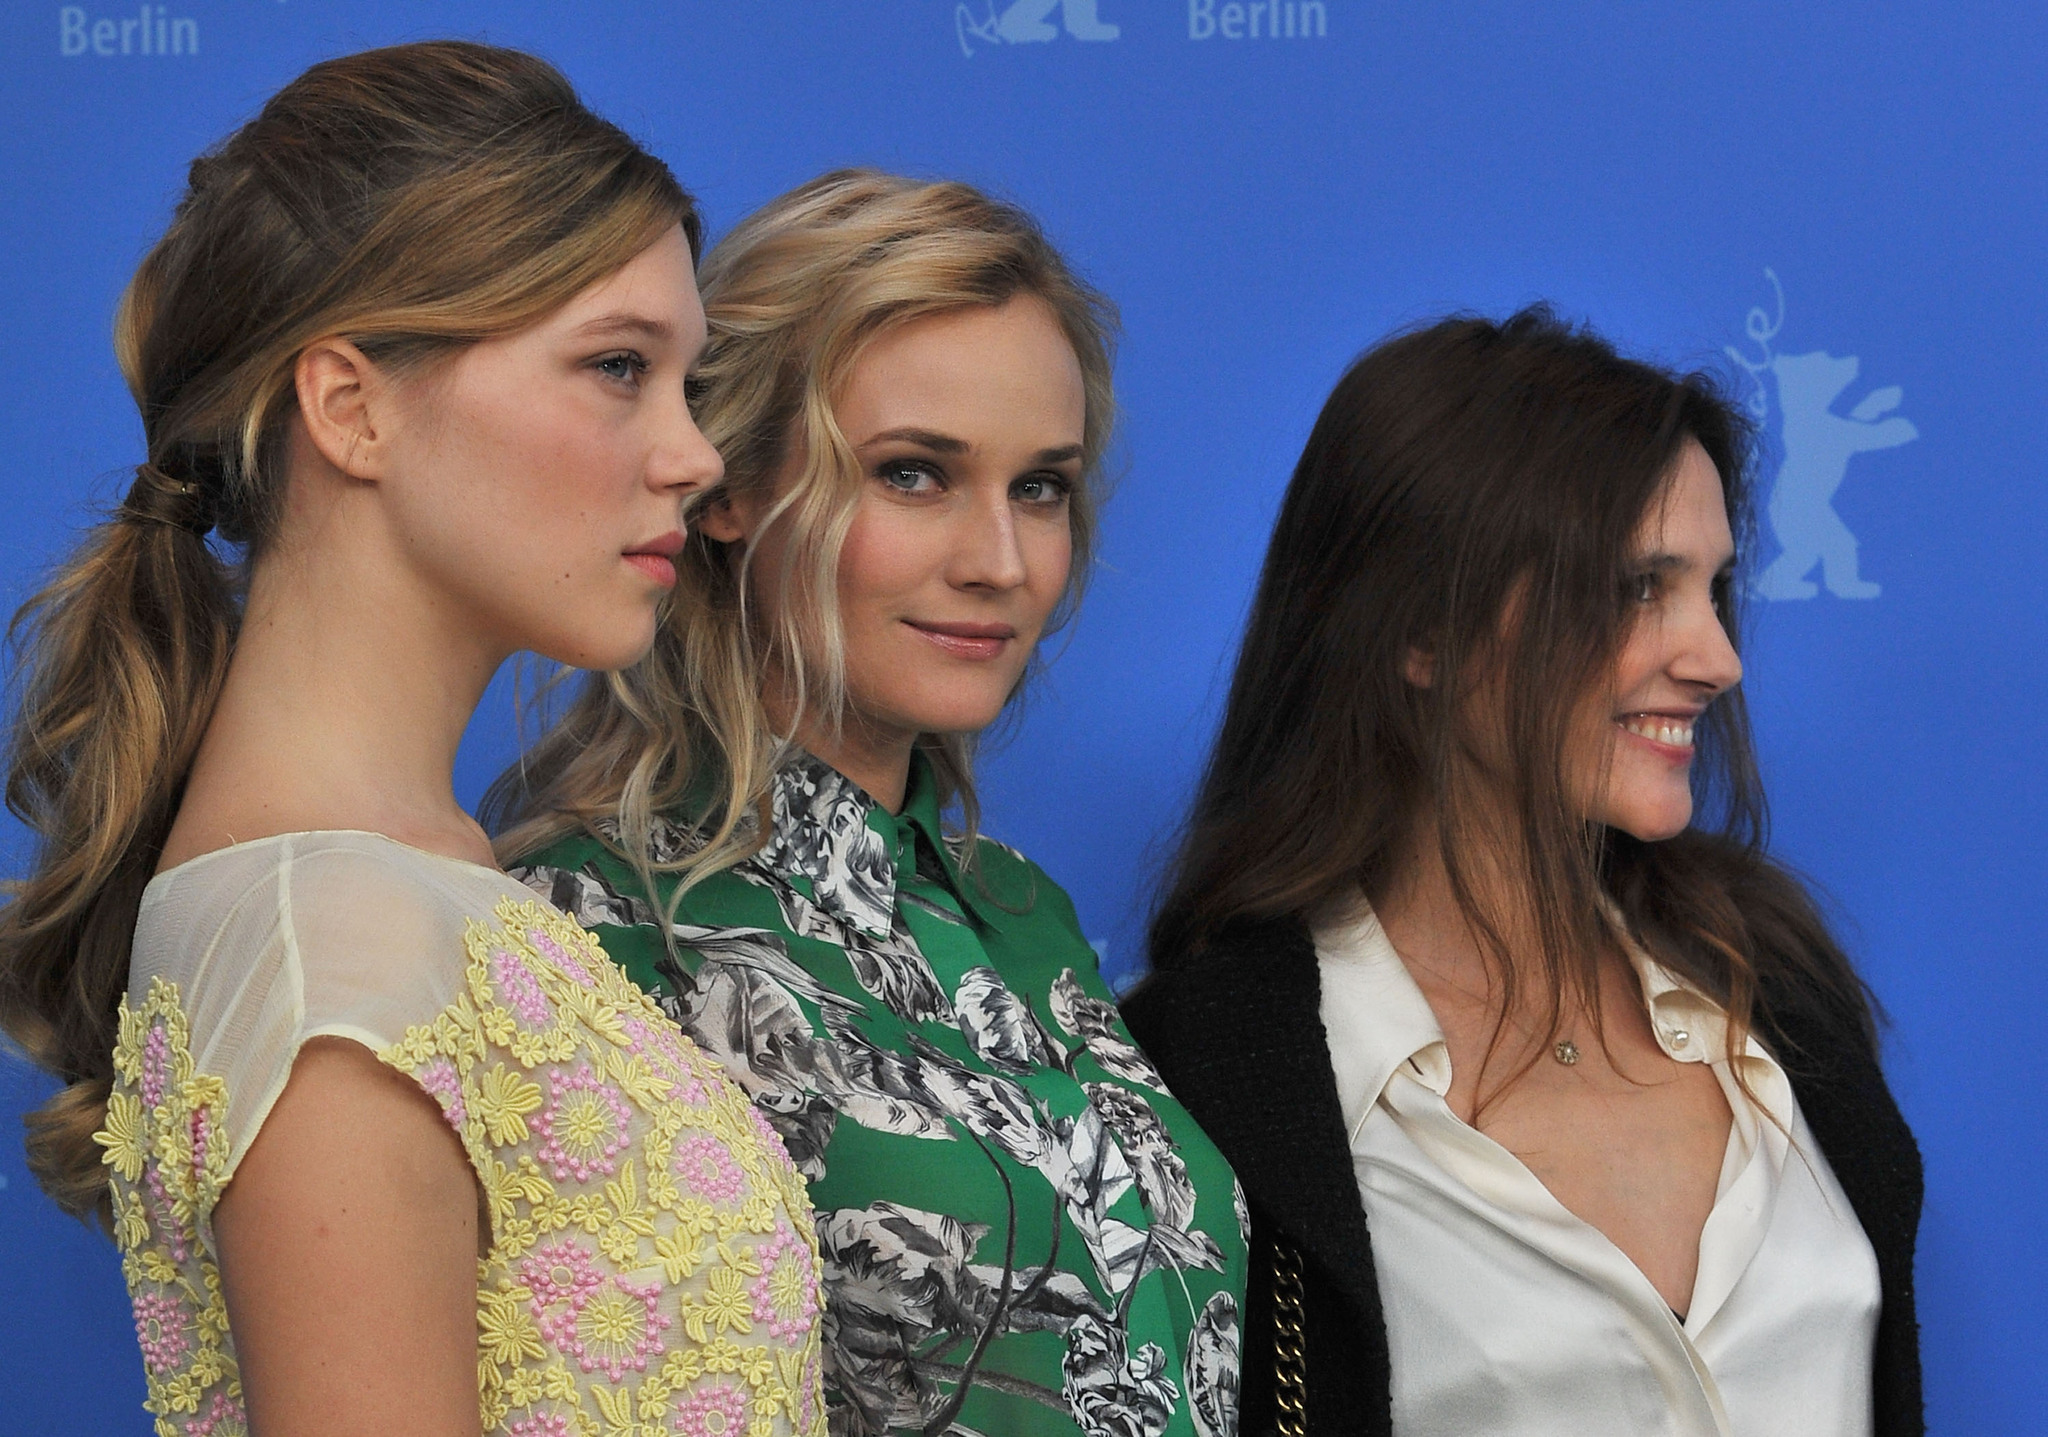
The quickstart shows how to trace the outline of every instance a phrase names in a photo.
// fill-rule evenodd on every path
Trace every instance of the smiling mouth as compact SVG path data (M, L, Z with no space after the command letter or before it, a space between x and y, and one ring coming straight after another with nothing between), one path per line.
M1621 716L1614 721L1628 733L1651 742L1673 748L1691 751L1694 745L1695 719L1650 713L1636 713Z
M1016 636L1014 627L999 624L941 623L930 624L904 620L906 626L952 657L980 661L995 659Z

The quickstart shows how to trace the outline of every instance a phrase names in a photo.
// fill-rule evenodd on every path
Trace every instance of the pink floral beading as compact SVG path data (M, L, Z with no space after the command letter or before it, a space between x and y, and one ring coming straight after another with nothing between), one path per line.
M545 1322L543 1310L558 1303L573 1303L603 1285L603 1275L598 1271L592 1254L570 1240L542 1246L520 1264L520 1280L534 1294L533 1309L536 1319Z
M508 1437L573 1437L567 1418L559 1413L531 1415L511 1425L507 1430Z
M799 1402L794 1414L799 1430L809 1431L820 1416L817 1399L822 1392L822 1360L816 1353L805 1359L799 1389Z
M756 1134L769 1153L785 1162L790 1161L781 1136L761 1111L750 1104L748 1108L749 1119Z
M621 1025L632 1040L632 1052L642 1056L657 1056L665 1060L679 1074L689 1074L689 1066L674 1032L663 1025L646 1023L636 1018L626 1018ZM694 1105L704 1102L702 1086L692 1079L690 1086L699 1096L692 1097L688 1091L676 1095L680 1101Z
M189 1126L190 1140L190 1165L192 1177L195 1183L204 1179L212 1129L210 1113L206 1108L199 1108L192 1113Z
M696 1194L710 1202L732 1202L739 1198L745 1187L744 1176L723 1143L713 1136L699 1134L677 1145L672 1171Z
M533 973L519 957L499 948L490 954L491 979L508 1006L529 1029L545 1029L553 1026L556 1012Z
M168 1064L168 1040L163 1024L151 1024L145 1043L143 1055L141 1089L144 1102L153 1108L161 1104L164 1096Z
M247 1437L248 1430L246 1412L242 1405L222 1392L215 1392L204 1416L195 1418L184 1425L188 1437Z
M586 989L594 988L594 982L585 968L559 943L543 930L535 929L529 932L528 937L535 949L550 958L566 975Z
M155 1375L175 1370L190 1350L190 1344L186 1331L186 1315L176 1299L160 1293L145 1293L135 1297L133 1303L136 1332L146 1368Z
M677 1431L685 1437L735 1437L744 1430L746 1419L746 1397L735 1384L722 1383L699 1388L680 1404L674 1420Z
M754 1318L779 1340L792 1341L804 1336L818 1312L818 1280L808 1245L799 1240L788 1224L778 1219L773 1236L756 1248L755 1256L763 1271L750 1287Z
M420 1086L439 1103L449 1124L458 1132L462 1130L467 1116L459 1076L453 1063L445 1057L439 1057L422 1067L416 1076Z
M660 1335L673 1321L658 1311L661 1283L640 1284L598 1272L589 1254L567 1242L541 1250L522 1264L522 1276L535 1294L533 1310L541 1334L561 1351L577 1359L584 1372L602 1369L616 1383L626 1369L645 1370L647 1358L662 1351Z
M663 1346L659 1334L673 1323L671 1318L657 1311L662 1290L659 1281L639 1285L615 1276L576 1311L574 1351L585 1373L601 1368L615 1384L626 1369L645 1370L648 1357L660 1354Z
M534 1128L543 1141L535 1157L550 1168L557 1181L573 1175L578 1182L588 1181L593 1171L609 1177L615 1170L614 1158L628 1142L631 1111L621 1096L585 1063L568 1076L555 1069L548 1073L551 1096L544 1111L535 1119Z

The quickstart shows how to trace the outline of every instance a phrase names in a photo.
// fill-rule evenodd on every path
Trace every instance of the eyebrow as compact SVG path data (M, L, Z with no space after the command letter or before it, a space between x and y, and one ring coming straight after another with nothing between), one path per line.
M625 311L619 311L596 317L576 327L574 334L585 338L636 335L658 342L665 342L674 338L675 328L667 321Z
M950 455L966 454L973 448L967 441L935 431L912 426L905 426L879 432L871 436L858 447L864 449L881 443L898 442L912 444L935 453ZM1043 449L1032 456L1032 463L1051 465L1082 458L1084 450L1078 443Z
M906 426L879 432L869 437L858 447L865 448L884 443L898 442L911 444L937 453L953 455L966 453L971 447L966 441L931 430Z
M1693 561L1684 556L1667 552L1655 552L1640 557L1637 562L1639 569L1659 573L1690 570L1693 566ZM1737 555L1732 551L1716 572L1725 572L1734 568L1737 562Z

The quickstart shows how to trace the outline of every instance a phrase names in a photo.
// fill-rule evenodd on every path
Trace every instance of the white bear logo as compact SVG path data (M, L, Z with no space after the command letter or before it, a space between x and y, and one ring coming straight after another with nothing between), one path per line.
M1858 453L1901 446L1919 437L1914 424L1900 416L1885 417L1902 401L1902 389L1894 385L1870 391L1845 415L1834 412L1833 402L1858 378L1859 358L1816 351L1800 355L1774 354L1770 344L1782 327L1785 315L1783 290L1773 269L1765 270L1778 302L1775 321L1759 307L1750 309L1744 328L1763 356L1754 362L1731 346L1725 350L1758 381L1752 411L1760 421L1768 413L1769 397L1762 375L1771 374L1777 391L1783 457L1766 511L1781 552L1757 580L1756 591L1771 600L1810 599L1819 591L1808 576L1818 565L1828 591L1841 599L1875 599L1882 588L1859 575L1857 542L1831 503L1845 477L1849 460Z
M966 3L955 6L956 34L964 55L974 55L974 41L987 45L1053 42L1061 31L1047 20L1054 8L1060 9L1066 34L1077 40L1095 42L1114 41L1120 37L1120 27L1102 22L1097 15L1097 0L1014 0L998 16L993 0L987 0L986 17L978 21Z

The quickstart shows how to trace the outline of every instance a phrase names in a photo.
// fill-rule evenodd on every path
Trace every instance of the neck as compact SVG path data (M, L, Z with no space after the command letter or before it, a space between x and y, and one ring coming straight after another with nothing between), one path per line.
M1540 960L1540 922L1530 889L1529 866L1505 843L1462 845L1459 866L1467 906L1444 858L1440 816L1433 806L1424 809L1412 825L1403 855L1383 891L1373 895L1374 910L1391 944L1434 1003L1440 995L1483 1005L1490 1018L1529 1018L1546 1025L1550 1017L1550 979ZM1515 832L1512 814L1481 804L1472 831L1497 836ZM1472 915L1483 912L1494 931L1492 945ZM1513 1003L1506 999L1511 978Z
M898 813L904 804L917 733L874 723L852 712L836 728L809 714L792 726L791 717L795 706L782 683L770 681L767 708L777 733L793 733L794 742L858 785L890 814Z
M344 542L301 545L258 564L223 693L197 758L161 864L165 867L230 843L295 831L351 828L377 832L421 848L488 865L493 864L488 838L453 795L453 768L459 742L487 683L510 650L486 638L441 595L425 592L416 572L365 544L345 542L369 526L356 524L331 528Z

